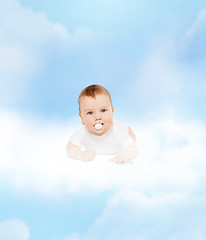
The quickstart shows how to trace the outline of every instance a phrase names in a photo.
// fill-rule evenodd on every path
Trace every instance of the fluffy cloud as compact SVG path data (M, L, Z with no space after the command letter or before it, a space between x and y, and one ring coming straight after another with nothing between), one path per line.
M1 25L2 36L1 43L5 42L13 44L25 44L28 48L28 43L32 47L38 44L48 43L48 39L51 38L66 39L69 37L67 30L61 25L57 23L52 23L48 21L45 14L41 12L42 13L35 13L32 9L28 8L24 8L17 2L19 1L11 0L5 2L1 0L0 2L1 10L1 16L2 20ZM13 16L11 19L11 15Z
M0 25L0 31L1 35L0 44L0 99L1 105L6 106L13 103L24 102L29 88L32 81L34 81L35 76L39 76L41 72L50 72L52 64L56 67L61 61L57 58L63 55L68 57L71 51L78 51L87 44L93 43L97 39L102 39L102 34L98 32L92 32L91 30L82 28L75 30L73 34L70 34L68 30L61 24L49 21L45 13L41 12L35 12L29 8L24 8L15 0L10 0L6 1L0 0L0 14L1 18ZM67 67L64 71L68 71Z
M175 240L173 239L192 240L194 239L201 240L205 239L206 234L204 225L206 221L206 218L203 213L205 208L204 204L206 196L202 196L198 193L195 197L189 194L180 192L162 193L147 195L140 192L128 189L117 192L110 200L102 213L94 222L85 234L80 235L75 238L71 238L76 235L71 235L65 240L82 239L80 240L99 239L105 239L109 240L116 239L146 240L155 239L166 239Z
M138 68L136 80L130 89L138 107L138 111L145 113L146 111L156 116L156 112L160 113L167 110L171 111L174 109L180 113L187 114L190 116L195 114L199 117L204 117L204 108L201 107L205 97L205 80L204 82L205 70L203 67L205 63L206 30L205 26L206 18L206 11L204 8L197 16L193 23L191 23L189 28L184 30L179 35L169 34L171 35L164 34L152 39L150 47L142 60L142 62Z
M41 119L29 119L18 114L1 111L0 118L0 181L9 184L18 190L24 190L37 194L50 195L50 197L63 197L69 194L81 193L84 202L84 195L92 191L96 193L107 190L111 190L115 192L114 196L110 199L102 213L84 233L75 233L67 236L65 240L107 239L131 239L138 240L161 239L201 240L205 238L205 224L206 220L204 215L206 171L205 130L205 125L199 122L187 122L181 123L173 118L162 118L154 122L136 123L139 127L134 129L137 137L137 144L139 148L139 154L134 165L119 166L108 161L108 157L100 156L91 163L80 162L66 158L65 146L75 126L74 122L70 124L56 121L48 121Z
M206 42L206 26L205 28L206 22L206 9L203 9L196 17L196 18L189 28L187 29L183 39L183 49L184 55L188 61L192 62L193 64L196 63L202 64L205 63L205 54L206 46L205 48Z
M35 12L30 8L24 8L15 0L10 0L6 2L2 0L0 0L0 12L2 20L0 24L1 30L1 35L0 46L5 47L20 47L25 51L30 51L34 54L37 50L39 55L48 47L52 50L51 46L56 47L59 45L63 47L64 51L70 48L78 47L86 42L91 42L95 39L103 37L102 36L101 32L94 32L89 29L83 28L79 28L75 30L73 34L69 33L68 29L61 24L54 22L50 22L44 12ZM3 56L1 55L3 64ZM6 53L5 52L4 56L8 55ZM14 51L14 57L15 55L15 48ZM9 50L12 52L12 48ZM10 52L9 56L11 56Z
M168 102L169 104L172 98L180 92L182 85L182 74L180 70L177 66L172 60L172 57L164 53L166 46L161 48L157 47L155 48L154 52L150 53L148 57L142 65L139 74L139 81L137 81L135 89L135 93L138 99L143 102L147 105L148 101L154 105L159 104L164 104L168 106ZM164 99L164 102L161 100ZM171 50L166 50L169 51Z
M132 84L130 90L133 94L133 98L136 99L136 103L140 112L148 112L153 114L157 112L167 111L167 109L171 110L177 106L179 97L183 90L185 84L185 80L188 79L188 74L183 65L178 59L179 55L177 48L177 43L174 39L174 37L168 36L159 36L158 38L151 40L151 45L147 53L142 60L137 72L136 80L133 86Z
M204 144L205 140L205 126L198 122L181 124L173 120L164 120L154 123L141 124L139 129L134 129L137 136L137 143L139 150L139 154L134 165L119 166L109 161L109 156L98 156L93 162L87 163L74 160L67 158L65 148L68 140L75 126L73 123L71 125L54 121L48 122L44 120L36 119L27 119L17 114L5 112L1 112L0 119L0 128L1 132L0 141L1 145L0 154L0 165L1 179L5 180L14 187L21 189L25 189L43 194L49 194L53 195L70 192L101 191L109 189L128 188L143 190L149 193L155 191L166 191L177 189L184 191L192 191L200 189L205 179L205 165L206 153Z
M206 14L206 8L202 10L197 16L195 20L191 26L186 32L186 37L191 38L196 37L196 35L204 31L205 34L205 32Z
M65 28L58 24L51 23L48 21L43 13L35 13L30 9L23 9L17 1L10 0L6 2L1 0L0 3L0 13L1 17L0 26L1 31L0 50L0 74L1 78L0 85L0 96L1 104L7 104L16 101L22 101L24 95L32 76L40 69L43 61L42 50L42 46L49 43L55 38L60 40L67 38L68 34Z
M54 22L50 22L44 12L35 12L30 8L25 8L20 5L18 1L14 0L10 0L6 2L1 0L0 3L1 8L0 13L3 20L1 23L1 28L2 36L1 43L23 45L29 48L33 49L33 48L37 49L42 46L46 47L49 43L54 44L59 44L65 47L69 47L71 45L82 43L95 37L95 33L88 29L80 28L75 30L73 34L70 34L66 27L59 23ZM10 16L14 16L11 18ZM97 31L97 35L99 34ZM40 49L43 50L43 48Z
M9 240L14 240L12 239L19 240L28 240L30 236L30 233L28 228L26 224L25 226L25 223L17 219L10 219L12 220L7 220L0 222L0 239Z

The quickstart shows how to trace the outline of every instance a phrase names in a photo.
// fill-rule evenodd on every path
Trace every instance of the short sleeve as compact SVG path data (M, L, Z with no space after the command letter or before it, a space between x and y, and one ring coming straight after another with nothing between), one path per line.
M122 150L126 148L133 143L133 140L129 134L129 129L128 125L124 124L126 123L118 122L116 120L114 127L116 139L117 143L120 147Z
M84 125L80 125L74 132L71 137L70 140L70 142L77 146L77 147L82 148L83 146L84 139L85 135L85 129Z

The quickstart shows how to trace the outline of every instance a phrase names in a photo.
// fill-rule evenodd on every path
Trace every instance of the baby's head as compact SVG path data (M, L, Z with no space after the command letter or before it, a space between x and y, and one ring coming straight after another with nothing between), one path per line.
M112 123L113 117L113 113L114 109L112 105L111 97L108 91L103 87L99 85L92 85L87 87L80 93L78 101L79 103L79 115L82 119L82 123L85 125L89 132L93 133L92 134L100 136L107 132L107 131L110 127Z

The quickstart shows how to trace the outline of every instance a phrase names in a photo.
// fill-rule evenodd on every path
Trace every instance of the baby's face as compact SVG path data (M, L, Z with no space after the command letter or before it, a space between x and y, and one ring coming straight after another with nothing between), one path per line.
M104 94L100 94L95 97L97 98L87 97L82 97L80 100L80 112L79 114L82 120L82 123L85 125L89 132L93 133L92 134L100 136L107 132L107 131L110 127L112 123L113 117L113 108L110 100L108 96ZM95 126L97 124L101 124L103 126L99 129L96 129Z

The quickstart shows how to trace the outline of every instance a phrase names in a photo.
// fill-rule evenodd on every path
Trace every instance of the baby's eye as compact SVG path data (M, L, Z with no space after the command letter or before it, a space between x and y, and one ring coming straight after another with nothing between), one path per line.
M91 115L94 113L91 111L90 111L86 114Z
M106 112L108 110L106 109L102 109L101 112Z

